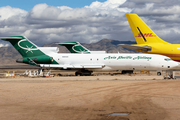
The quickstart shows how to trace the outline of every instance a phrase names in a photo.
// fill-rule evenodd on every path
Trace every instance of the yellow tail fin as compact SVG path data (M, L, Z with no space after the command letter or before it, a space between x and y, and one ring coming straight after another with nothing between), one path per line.
M169 44L171 44L165 41L164 41L155 34L141 19L137 14L126 14L126 16L132 31L136 40L137 44L145 44L154 43Z

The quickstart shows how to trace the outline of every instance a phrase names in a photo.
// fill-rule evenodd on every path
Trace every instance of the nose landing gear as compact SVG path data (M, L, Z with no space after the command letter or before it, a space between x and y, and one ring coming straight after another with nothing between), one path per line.
M164 77L164 79L176 79L175 76L175 71L166 71L166 73Z

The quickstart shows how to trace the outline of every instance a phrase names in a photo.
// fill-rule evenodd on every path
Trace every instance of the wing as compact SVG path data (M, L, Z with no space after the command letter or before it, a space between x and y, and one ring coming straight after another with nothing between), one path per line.
M138 51L139 50L146 52L151 51L152 48L148 46L137 46L124 44L118 44L118 46L119 46L130 49Z
M77 65L63 64L41 64L39 65L40 67L53 68L68 69L80 69L84 68L89 69L99 69L105 67L105 65L103 64L91 64Z

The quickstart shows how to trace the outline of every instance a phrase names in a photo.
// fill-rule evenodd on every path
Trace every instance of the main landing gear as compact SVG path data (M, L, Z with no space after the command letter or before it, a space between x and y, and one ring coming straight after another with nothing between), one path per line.
M157 75L160 76L161 74L161 72L157 72Z
M86 69L81 69L75 72L75 76L91 76L91 75L93 71L85 70Z

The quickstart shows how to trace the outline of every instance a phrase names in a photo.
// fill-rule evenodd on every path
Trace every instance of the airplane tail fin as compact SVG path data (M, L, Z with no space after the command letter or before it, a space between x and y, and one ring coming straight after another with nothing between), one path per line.
M126 16L132 31L138 45L139 44L143 44L156 43L169 44L171 44L167 42L158 37L144 22L137 14L126 14Z
M79 43L80 42L66 42L62 43L56 43L62 46L64 46L72 53L79 53L90 54L90 51Z
M57 64L57 62L51 57L43 52L43 48L39 47L38 47L33 43L26 38L27 37L21 36L11 36L9 37L8 37L0 38L5 41L9 41L18 52L22 55L23 59L20 59L22 58L16 60L16 62L22 63L26 63L31 65L46 64ZM47 53L48 51L52 52L51 51L55 52L54 49L55 48L44 48L44 49Z
M8 37L0 38L5 41L9 41L20 54L21 54L23 58L26 57L31 57L45 55L41 50L39 50L37 46L26 38L27 37L21 36L11 36L9 37Z

